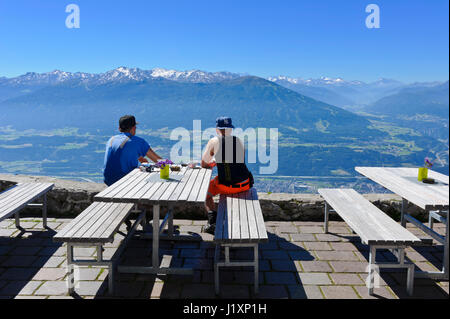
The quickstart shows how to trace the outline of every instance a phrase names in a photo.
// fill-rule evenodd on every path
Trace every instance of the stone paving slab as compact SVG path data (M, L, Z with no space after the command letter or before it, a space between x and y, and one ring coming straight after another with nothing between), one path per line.
M214 247L211 234L199 233L206 222L202 220L174 220L182 232L192 231L203 237L201 242L161 242L161 255L165 254L165 258L171 257L171 266L195 268L193 276L167 275L146 275L124 274L116 275L116 298L170 299L177 298L211 298L342 299L392 299L407 298L405 274L388 271L383 271L374 296L369 296L365 285L368 261L368 246L363 244L344 222L330 221L330 234L323 234L323 224L319 222L266 222L270 242L259 245L259 275L260 293L255 296L253 287L254 275L252 267L221 268L220 274L221 288L219 296L215 296L213 267ZM68 297L66 281L66 245L52 242L52 236L66 225L71 219L49 219L50 230L43 229L41 218L21 218L25 232L16 229L13 218L0 222L0 298L60 299L64 298L108 298L108 269L100 267L77 267L76 295ZM442 246L407 248L407 255L421 270L435 270L442 261ZM124 252L122 264L151 265L151 240L140 240L136 238L131 240ZM414 298L449 298L449 282L428 280L416 280ZM123 236L116 236L113 242L105 245L104 258L110 258L120 245ZM231 258L252 259L252 250L230 250ZM75 256L86 258L95 256L95 248L75 248ZM377 260L388 261L394 257L389 251L378 253ZM418 234L422 232L408 224L408 229ZM436 224L436 230L441 233L445 230L442 225Z

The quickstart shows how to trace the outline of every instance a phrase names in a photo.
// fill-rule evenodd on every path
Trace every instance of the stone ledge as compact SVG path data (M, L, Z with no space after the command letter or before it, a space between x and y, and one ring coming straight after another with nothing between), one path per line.
M44 176L12 175L11 174L0 174L0 192L19 182L50 182L55 184L54 189L48 193L48 210L49 216L56 217L73 217L77 215L92 203L95 195L107 187L100 183L80 182L60 179ZM264 217L266 221L323 221L323 214L324 202L320 195L311 194L263 193L258 193ZM398 221L400 214L401 198L394 194L365 194L364 196L382 210ZM175 218L190 219L205 219L206 215L201 207L186 204L175 208ZM422 220L426 217L424 211L412 205L408 209L415 217ZM22 214L32 216L39 216L36 210L24 210ZM330 214L330 220L338 219L334 214Z

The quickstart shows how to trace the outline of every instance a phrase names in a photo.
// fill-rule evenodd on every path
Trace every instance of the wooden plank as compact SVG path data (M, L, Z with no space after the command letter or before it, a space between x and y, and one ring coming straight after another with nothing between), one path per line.
M117 232L120 227L120 226L125 220L128 216L134 205L132 204L122 204L123 206L116 216L115 215L114 223L110 223L110 224L104 231L100 236L100 238L103 238L110 242L114 241L113 240L113 235Z
M87 224L85 216L78 220L74 220L61 231L54 236L54 241L61 242L71 242L102 243L111 242L118 229L134 206L134 204L110 203L100 203L97 205L91 205L89 211L86 209L86 214L91 216L87 220Z
M2 205L1 211L3 212L2 215L6 216L6 213L10 215L15 213L25 207L27 204L32 202L43 195L47 192L53 188L54 184L48 183L37 183L38 185L37 187L33 187L31 191L28 191L28 187L26 193L21 193L21 196L15 197L12 201Z
M422 242L416 237L372 204L361 195L352 189L319 189L319 193L326 201L346 222L361 238L364 243L369 244L397 244L402 243L409 244Z
M116 203L109 203L100 209L99 209L93 214L91 214L90 218L85 224L80 227L79 227L77 231L72 233L71 236L72 237L78 238L82 238L87 231L99 220L107 213L113 210L115 206L116 208Z
M125 220L133 208L135 204L127 203L118 204L107 220L92 233L90 237L94 238L98 238L111 239L120 226Z
M19 183L7 189L0 193L0 203L5 199L8 197L10 197L15 193L21 190L23 187L28 186L31 184L29 183Z
M187 201L192 202L196 202L199 195L199 192L206 174L207 169L201 169L201 170L199 173L197 178L187 199Z
M430 209L437 208L448 209L449 204L448 193L448 185L433 185L422 183L417 181L417 169L411 168L394 168L372 167L355 167L356 171L395 193L413 203L423 209Z
M70 237L77 229L83 225L90 219L90 215L93 214L97 213L99 209L108 204L109 203L101 202L95 202L89 206L81 213L74 219L70 221L68 225L67 225L54 236L54 239L66 237Z
M257 241L259 238L258 230L256 221L255 212L252 200L251 192L247 191L245 194L246 202L245 200L246 206L248 223L249 231L249 236L252 241L255 240Z
M246 204L246 199L245 194L247 193L242 193L238 194L239 209L240 227L240 237L242 241L246 241L250 239L249 231L248 214Z
M177 183L170 183L170 185L166 190L163 195L158 199L161 201L167 201L178 186L179 185L181 181ZM184 176L185 173L187 169L187 167L182 167L180 171L175 174L178 176Z
M227 237L224 236L224 240L227 241L233 240L232 239L232 226L233 222L232 209L232 197L228 195L229 196L226 196L226 207L225 225Z
M138 184L142 181L143 181L149 177L149 173L140 172L140 174L136 175L135 174L135 179L114 196L116 200L120 201L121 199L126 198L130 198L129 193L136 189Z
M212 171L211 169L206 169L206 171L204 179L202 182L202 187L201 185L200 189L198 193L198 196L196 200L197 202L204 203L206 200L208 190L211 179Z
M186 185L183 190L178 199L178 201L185 201L188 199L190 192L191 194L192 189L195 184L197 177L199 174L200 170L198 169L193 169L188 181L187 180Z
M267 241L269 239L268 238L265 226L262 212L258 198L257 194L256 189L252 188L253 189L250 189L252 201L254 209L255 217L258 231L259 239L263 241Z
M237 241L235 240L240 241L241 239L241 229L240 220L239 200L237 196L238 195L231 195L232 199L232 234L231 239Z
M163 182L161 186L158 189L148 200L155 203L159 201L160 197L164 194L171 184L179 184L176 182Z
M174 182L176 181L172 181L170 182L163 182L163 185L153 194L149 200L153 203L156 203L160 201L164 201L168 199L176 187L180 182L180 181ZM183 167L181 171L176 173L172 173L173 175L177 175L178 176L182 174L186 171L187 167Z
M146 180L145 180L138 185L137 186L133 194L131 191L129 195L128 195L130 199L138 201L137 200L139 199L148 191L154 186L154 183L149 182ZM147 174L148 178L160 173L158 173L154 172ZM141 185L140 187L138 186Z
M388 168L387 170L395 181L405 187L413 187L415 188L410 190L421 192L422 196L426 197L436 205L443 205L448 204L448 186L428 184L422 183L417 180L417 176L412 174L414 170L405 170Z
M413 199L413 203L420 207L424 209L428 201L421 196L421 194L417 194L417 198L414 194L414 191L411 191L408 187L408 185L405 185L397 180L393 179L391 175L388 171L378 170L374 170L371 168L358 168L354 168L363 175L404 198L409 199L407 200Z
M72 221L67 227L68 229L64 235L64 237L71 237L83 227L87 227L86 226L92 218L94 218L103 212L103 210L112 203L100 202L99 203L95 203L90 206Z
M123 207L125 204L116 203L109 205L109 208L96 220L91 219L90 223L91 225L85 229L84 233L80 234L75 233L74 237L77 236L81 238L88 238L92 237L94 238L99 237L94 235L99 229L103 229L102 225L105 227L111 223L118 222L120 221L115 221L115 218ZM127 204L132 206L134 204Z
M249 191L232 195L221 195L219 201L217 222L216 225L216 232L214 240L217 242L230 243L256 242L267 241L268 239L263 217L259 202L257 198L256 190L252 189Z
M135 169L129 173L125 176L113 184L108 187L104 190L95 196L95 200L107 200L111 198L111 194L118 192L116 191L122 189L124 184L128 184L131 179L132 179L134 175L140 172L140 169Z
M16 203L23 203L23 196L28 193L30 189L35 190L33 189L37 189L40 187L39 185L35 186L27 185L16 191L12 195L5 198L3 200L0 204L0 218L4 219L12 215L14 210L10 207L16 205Z
M178 199L186 186L188 179L189 181L190 176L194 170L191 169L187 169L189 170L186 170L182 179L178 184L173 192L170 196L168 200L169 202L178 201Z
M26 183L24 184L18 184L9 194L8 191L6 195L0 202L0 209L2 208L9 203L13 202L16 199L21 197L28 192L32 191L37 188L40 187L40 183Z
M102 197L106 198L115 199L119 197L117 196L121 191L126 189L131 185L133 186L137 177L139 177L141 174L146 175L138 169L135 169L123 178L125 180L121 184L115 187L111 187L111 190Z
M149 198L151 198L151 197L159 188L163 186L163 183L161 182L155 182L157 183L152 182L153 186L146 192L140 197L139 201L142 202L148 202Z

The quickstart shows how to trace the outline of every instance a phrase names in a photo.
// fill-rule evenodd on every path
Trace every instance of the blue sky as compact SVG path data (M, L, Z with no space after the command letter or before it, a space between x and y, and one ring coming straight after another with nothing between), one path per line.
M275 1L257 0L166 0L162 1L144 0L112 1L94 0L0 0L0 76L13 77L30 71L45 72L60 69L65 71L102 72L121 66L136 67L147 69L158 67L181 70L199 69L209 71L225 71L245 73L259 76L284 75L315 79L321 76L342 77L349 80L373 81L381 77L394 78L405 82L447 80L449 72L449 5L447 0L340 0L279 0ZM369 29L365 27L366 5L374 3L380 7L381 29ZM80 29L68 29L65 25L66 15L65 6L75 2L80 8Z

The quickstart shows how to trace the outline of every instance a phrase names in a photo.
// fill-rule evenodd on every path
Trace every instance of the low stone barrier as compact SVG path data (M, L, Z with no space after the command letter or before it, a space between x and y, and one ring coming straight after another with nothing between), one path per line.
M43 176L35 176L4 174L0 174L0 192L20 182L50 182L55 184L54 189L48 193L48 214L50 217L67 218L72 218L76 216L92 203L95 195L107 187L106 185L98 183L79 182ZM320 196L315 194L259 193L259 197L264 217L266 221L319 221L323 220L324 201ZM393 194L365 194L364 196L383 211L396 220L399 220L401 205L401 198ZM174 213L176 219L206 219L206 215L202 207L183 204L176 207ZM407 210L415 217L421 220L426 220L425 212L421 209L411 204ZM21 212L21 216L40 216L38 212L34 209L26 209ZM340 219L333 214L330 214L330 219ZM150 210L151 206L146 208Z

